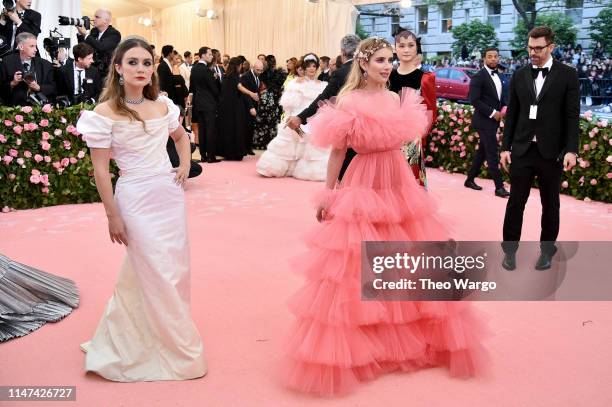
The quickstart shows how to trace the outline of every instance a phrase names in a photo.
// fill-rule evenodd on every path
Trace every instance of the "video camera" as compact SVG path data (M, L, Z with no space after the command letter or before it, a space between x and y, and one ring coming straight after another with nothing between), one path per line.
M65 26L70 25L78 27L83 27L87 30L90 30L91 26L91 20L88 16L84 16L81 18L75 18L64 16L59 16L58 21L59 19L59 25Z
M52 60L57 60L58 56L59 49L62 48L70 49L70 39L65 37L55 28L54 30L50 30L49 37L43 40L43 46L44 48L50 56Z
M3 13L7 12L14 11L16 7L16 1L14 0L3 0Z

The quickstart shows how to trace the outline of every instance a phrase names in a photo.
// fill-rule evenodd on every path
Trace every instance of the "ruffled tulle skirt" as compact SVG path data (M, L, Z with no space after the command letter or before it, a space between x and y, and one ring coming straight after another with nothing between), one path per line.
M299 391L327 396L349 392L358 382L373 379L384 373L395 371L409 371L432 366L446 366L452 376L471 377L484 370L487 358L481 342L486 333L483 323L467 302L361 301L361 241L443 241L449 239L449 227L437 214L436 206L426 191L418 185L399 149L356 155L346 173L342 185L329 200L327 220L311 231L306 238L310 250L293 261L294 269L306 277L306 284L289 301L290 309L297 319L285 349L286 355L281 378L287 386Z
M0 342L23 336L39 328L47 322L55 322L67 316L79 303L79 294L75 283L71 280L50 274L11 260L0 254Z

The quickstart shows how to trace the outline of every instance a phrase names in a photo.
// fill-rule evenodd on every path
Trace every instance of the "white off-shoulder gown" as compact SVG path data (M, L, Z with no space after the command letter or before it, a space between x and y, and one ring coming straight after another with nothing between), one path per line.
M179 126L177 108L169 98L160 97L168 106L167 116L146 121L146 133L141 121L115 121L90 111L84 111L77 124L77 128L90 148L110 148L113 158L122 172L115 189L115 200L126 228L128 244L127 252L115 289L91 341L82 346L86 351L85 369L96 373L110 380L123 382L190 379L205 376L207 369L200 335L191 317L190 302L190 264L184 192L174 181L174 174L165 148L169 134Z

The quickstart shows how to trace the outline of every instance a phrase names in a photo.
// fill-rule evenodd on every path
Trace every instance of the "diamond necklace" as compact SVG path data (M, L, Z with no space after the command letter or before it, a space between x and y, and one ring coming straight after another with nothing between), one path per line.
M129 104L133 104L136 105L141 104L144 102L145 98L143 95L140 99L130 100L132 99L124 98L125 102Z

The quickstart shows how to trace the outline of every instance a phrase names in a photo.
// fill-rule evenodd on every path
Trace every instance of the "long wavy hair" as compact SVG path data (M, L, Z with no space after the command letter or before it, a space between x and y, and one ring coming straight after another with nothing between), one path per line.
M361 41L356 49L351 68L345 84L340 91L338 95L339 99L351 91L365 87L366 81L364 77L364 71L360 65L360 61L368 62L374 53L381 49L386 48L392 49L391 44L386 39L378 37L372 37Z
M111 59L111 65L105 81L105 86L100 98L100 102L108 101L112 110L121 115L127 116L133 121L138 121L142 123L146 131L146 124L139 114L128 106L125 101L125 91L123 86L119 84L120 76L116 69L116 65L121 65L123 58L127 51L134 48L139 47L143 48L151 55L151 59L154 60L154 55L153 50L148 42L144 38L134 36L127 38L121 42L115 50ZM143 96L147 99L154 101L158 99L159 93L159 89L158 78L154 70L150 83L145 86L143 90Z

